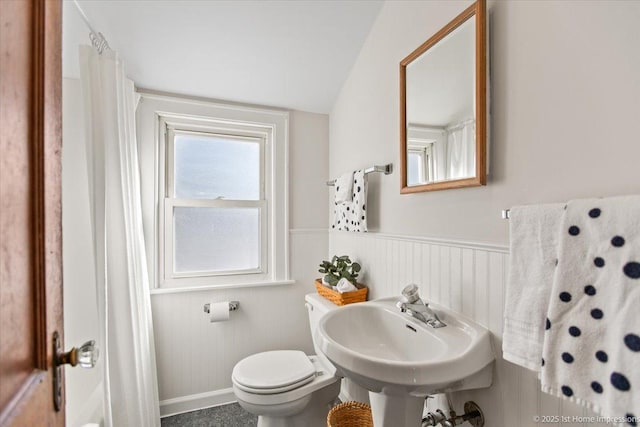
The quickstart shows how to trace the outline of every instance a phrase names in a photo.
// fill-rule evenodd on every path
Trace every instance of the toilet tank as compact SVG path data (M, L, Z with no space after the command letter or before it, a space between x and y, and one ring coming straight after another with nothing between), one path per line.
M318 327L320 318L328 312L339 308L340 307L316 293L310 293L305 296L305 305L308 310L310 330L316 354L320 355L319 349L317 347L315 334Z
M317 356L322 362L328 374L333 375L342 376L333 365L319 349L316 343L316 333L320 319L324 314L332 310L341 309L341 307L336 305L323 297L314 292L305 296L306 306L308 311L311 334L313 340L314 350ZM342 378L342 391L340 395L341 401L354 400L362 402L369 403L369 396L368 391L353 382L347 378Z

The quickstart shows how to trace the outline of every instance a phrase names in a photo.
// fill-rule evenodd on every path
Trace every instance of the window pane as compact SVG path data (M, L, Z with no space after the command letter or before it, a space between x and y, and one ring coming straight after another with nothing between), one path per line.
M260 215L259 208L211 208L177 207L174 210L174 268L176 273L193 272L218 272L238 270L255 269L260 268Z
M215 199L220 197L229 200L260 200L260 143L254 140L185 134L177 134L174 139L175 151L175 197L180 198Z
M421 153L417 152L408 151L408 163L407 168L408 172L407 177L407 185L409 186L422 184L424 175L423 168L423 157Z

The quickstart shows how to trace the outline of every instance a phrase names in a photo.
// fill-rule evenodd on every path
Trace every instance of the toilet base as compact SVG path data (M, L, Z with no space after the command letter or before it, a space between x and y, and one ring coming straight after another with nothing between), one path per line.
M274 405L262 405L251 403L238 399L238 403L247 411L258 416L258 427L325 427L327 415L331 407L335 402L340 391L340 381L336 381L331 384L297 400L290 402Z

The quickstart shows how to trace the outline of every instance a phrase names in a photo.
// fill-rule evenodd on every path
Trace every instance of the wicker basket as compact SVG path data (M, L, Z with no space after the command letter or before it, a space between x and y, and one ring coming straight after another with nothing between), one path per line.
M327 416L327 427L373 427L373 422L370 405L363 403L351 401L339 404L333 407L329 412Z
M316 279L315 284L318 294L329 300L335 304L341 306L348 304L367 301L368 288L366 286L359 283L355 286L359 289L356 291L341 293L333 290L322 284L321 279Z

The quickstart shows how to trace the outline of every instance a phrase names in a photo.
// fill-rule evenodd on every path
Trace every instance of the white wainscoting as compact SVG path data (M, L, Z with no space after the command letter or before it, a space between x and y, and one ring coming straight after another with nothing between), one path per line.
M318 276L317 265L326 257L328 249L328 234L326 229L301 229L290 231L291 259L291 277L296 280L294 284L250 288L246 287L152 295L152 303L161 411L162 416L223 404L235 400L231 391L231 373L234 365L245 356L262 351L282 349L296 349L311 353L313 349L306 310L304 304L304 295L315 291L313 280ZM202 308L205 303L237 299L240 303L239 310L231 313L229 322L210 323Z
M484 412L487 426L496 427L538 427L558 425L600 427L608 424L593 422L586 417L594 417L593 413L574 404L541 392L536 374L501 359L501 343L503 320L504 289L507 277L509 249L503 246L389 235L376 233L333 232L329 235L329 254L348 255L362 264L364 273L361 281L370 287L370 299L398 295L407 283L419 284L421 296L465 314L490 329L497 359L493 385L487 389L455 393L453 397L456 411L461 412L464 401L472 400L479 404ZM543 416L560 416L560 422L544 422Z

